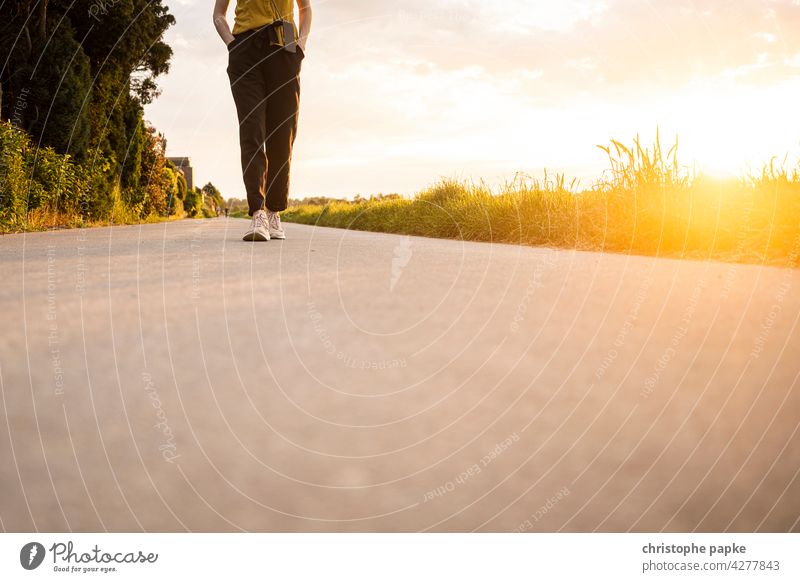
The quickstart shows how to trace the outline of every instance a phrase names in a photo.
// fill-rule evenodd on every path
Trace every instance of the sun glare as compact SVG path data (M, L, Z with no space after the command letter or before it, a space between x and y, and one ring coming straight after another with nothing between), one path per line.
M786 137L786 126L795 123L784 118L792 92L782 90L738 86L734 84L720 84L709 82L680 93L675 96L672 123L681 137L681 159L694 166L706 175L719 178L741 177L749 171L758 168L773 156L794 155L797 149L794 141Z
M748 162L739 158L736 153L727 148L722 148L705 152L696 162L696 166L702 174L715 178L725 179L728 178L741 177L748 167Z

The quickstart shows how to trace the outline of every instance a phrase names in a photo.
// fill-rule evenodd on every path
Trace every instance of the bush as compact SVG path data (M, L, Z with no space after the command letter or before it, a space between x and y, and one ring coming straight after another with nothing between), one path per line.
M140 180L140 185L121 188L112 175L113 161L104 157L96 150L87 150L84 163L78 163L69 155L62 155L49 148L36 148L27 133L7 122L0 122L0 231L5 232L61 226L78 226L91 222L134 222L155 217L184 216L184 203L181 199L181 181L185 189L185 179L164 163L164 138L148 128L146 134L148 138L142 157L143 171ZM197 191L193 198L192 217L203 211L199 207L200 195Z
M195 188L187 191L185 200L184 201L184 207L188 216L192 217L196 217L202 213L201 209L202 199L202 193L199 189Z
M30 144L25 133L14 128L11 123L3 122L0 126L0 223L5 229L6 225L15 226L24 220L27 204L27 199L29 187L29 178L28 165L26 161Z
M110 165L105 161L89 165L82 165L75 162L71 156L58 154L51 148L35 148L26 133L7 122L1 122L0 127L0 229L4 231L17 230L27 227L30 212L36 212L38 217L49 216L53 225L90 217L93 204L102 200L97 194L97 186L105 181L103 174Z

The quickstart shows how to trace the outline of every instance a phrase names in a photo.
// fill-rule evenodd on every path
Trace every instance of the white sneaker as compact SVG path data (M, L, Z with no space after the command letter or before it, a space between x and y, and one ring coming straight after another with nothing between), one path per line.
M243 238L244 241L253 242L257 241L261 242L270 240L270 236L269 227L267 223L267 214L263 209L257 211L253 216L250 228L246 233Z
M285 233L281 225L280 217L277 212L267 211L267 219L269 235L273 239L283 240L286 238Z

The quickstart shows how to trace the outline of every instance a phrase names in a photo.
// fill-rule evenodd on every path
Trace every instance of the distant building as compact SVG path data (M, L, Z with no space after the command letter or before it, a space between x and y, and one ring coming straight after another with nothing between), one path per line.
M175 165L178 170L182 173L187 183L187 187L190 191L194 188L193 179L193 170L191 165L191 161L189 157L168 157L167 159Z

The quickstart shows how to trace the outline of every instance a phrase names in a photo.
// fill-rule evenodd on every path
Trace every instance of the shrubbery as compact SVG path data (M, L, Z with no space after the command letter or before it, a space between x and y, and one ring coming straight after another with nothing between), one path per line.
M7 122L0 122L0 230L6 232L57 226L73 226L96 222L128 222L167 216L184 216L185 179L164 158L165 140L150 127L145 130L146 139L142 151L138 184L121 189L112 173L113 162L95 152L89 152L84 163L78 163L69 154L58 154L51 147L37 148L26 133Z

